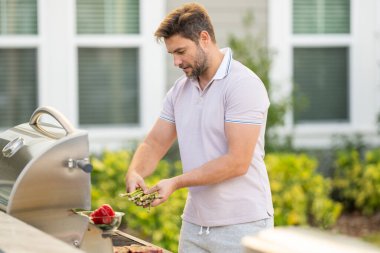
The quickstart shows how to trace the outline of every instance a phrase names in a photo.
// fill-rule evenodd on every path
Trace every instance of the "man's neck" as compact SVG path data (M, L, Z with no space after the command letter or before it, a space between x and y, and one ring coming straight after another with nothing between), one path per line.
M212 79L215 75L222 61L224 56L222 52L216 47L215 49L210 55L208 61L209 59L209 67L203 74L198 77L198 81L201 89L204 90L208 84Z

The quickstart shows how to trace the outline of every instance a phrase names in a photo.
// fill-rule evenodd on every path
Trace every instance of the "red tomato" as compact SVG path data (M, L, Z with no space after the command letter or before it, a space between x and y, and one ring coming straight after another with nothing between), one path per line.
M113 217L114 215L115 217L115 213L111 206L109 204L105 204L100 207L104 210L105 210L108 215Z
M103 205L91 213L90 216L92 220L95 224L109 224L111 223L113 218L115 215L115 213L111 206L107 204L105 204Z

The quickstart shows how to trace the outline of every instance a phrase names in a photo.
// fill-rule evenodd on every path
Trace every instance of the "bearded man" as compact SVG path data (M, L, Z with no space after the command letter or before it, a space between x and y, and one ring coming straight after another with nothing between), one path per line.
M164 41L168 52L173 56L174 65L182 69L184 73L174 84L166 96L160 116L145 139L136 151L126 175L127 192L133 191L140 186L146 194L156 192L162 197L153 201L152 206L156 206L166 201L173 192L181 188L187 187L189 191L182 217L182 224L179 243L179 252L216 252L242 252L241 240L243 236L253 234L265 229L273 227L273 208L269 181L264 159L264 136L268 109L270 104L267 92L260 78L249 69L233 58L230 48L219 49L216 42L214 31L210 18L204 7L195 3L188 3L174 10L162 21L155 33L156 39ZM170 178L163 179L150 189L145 185L144 178L152 174L157 165L177 138L183 169L183 174Z

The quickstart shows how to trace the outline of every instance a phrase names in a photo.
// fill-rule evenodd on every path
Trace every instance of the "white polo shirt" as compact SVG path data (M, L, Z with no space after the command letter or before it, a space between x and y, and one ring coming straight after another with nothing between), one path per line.
M166 96L160 118L175 124L176 128L182 164L184 173L196 168L209 161L217 158L227 153L228 145L225 133L225 122L232 122L238 124L255 124L261 126L260 135L248 171L245 175L230 179L220 183L206 186L189 187L189 192L182 218L186 221L202 226L218 226L236 224L254 221L266 218L273 215L273 207L268 176L264 162L264 137L269 101L266 89L259 77L239 62L232 59L232 54L229 48L221 49L225 56L213 79L202 92L197 81L183 76L177 80Z

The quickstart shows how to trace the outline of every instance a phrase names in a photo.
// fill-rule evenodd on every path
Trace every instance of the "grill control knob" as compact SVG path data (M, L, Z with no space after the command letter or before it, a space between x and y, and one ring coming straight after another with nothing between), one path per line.
M88 173L92 172L93 168L92 164L90 163L88 162L90 161L84 160L78 160L77 162L77 166L83 170L84 171Z
M86 158L82 160L75 160L70 158L67 162L67 167L70 168L79 168L83 170L83 171L87 173L91 173L93 169L93 167L92 165L87 158Z

